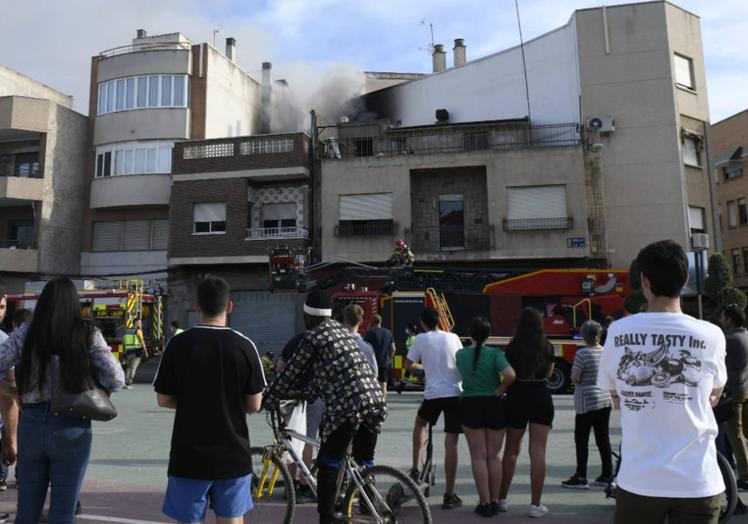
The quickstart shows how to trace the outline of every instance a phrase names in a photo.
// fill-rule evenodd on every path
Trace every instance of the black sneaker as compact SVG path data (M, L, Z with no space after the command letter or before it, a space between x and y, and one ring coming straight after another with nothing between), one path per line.
M487 503L485 504L478 504L475 509L475 513L483 517L492 517L494 514L492 510L492 503Z
M491 501L490 503L492 515L497 515L501 510L500 511L500 506L498 501Z
M302 485L300 484L296 490L296 502L300 504L312 503L316 502L316 498L310 487L307 485Z
M1 481L0 479L0 491L7 491L8 487L8 485L6 479L2 479Z
M589 485L587 479L578 476L575 474L565 481L562 481L561 485L565 488L572 489L584 490L589 489Z
M408 473L408 475L413 481L416 485L420 487L421 482L420 479L420 473L418 469L419 468L411 468Z
M442 508L448 510L454 509L462 506L463 502L461 498L459 498L455 493L449 494L444 493Z
M601 475L594 480L592 484L595 486L603 487L607 487L611 482L613 478L609 476L605 476Z
M736 484L739 491L748 491L748 480L743 480L742 478L741 480L737 480Z

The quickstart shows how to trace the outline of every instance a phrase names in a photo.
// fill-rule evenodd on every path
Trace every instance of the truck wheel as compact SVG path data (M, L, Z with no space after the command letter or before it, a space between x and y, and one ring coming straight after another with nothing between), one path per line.
M555 362L554 370L547 383L547 386L553 394L559 394L564 393L570 388L570 369L568 364L564 360L557 359Z

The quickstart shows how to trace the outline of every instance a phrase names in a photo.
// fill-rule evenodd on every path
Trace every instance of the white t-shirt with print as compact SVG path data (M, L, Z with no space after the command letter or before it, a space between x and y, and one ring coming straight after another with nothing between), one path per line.
M715 441L717 426L708 397L713 389L723 387L726 381L725 350L725 336L717 326L680 313L640 313L614 322L609 328L598 374L598 386L607 390L616 390L620 398L622 435L622 464L616 483L625 490L642 496L681 498L709 497L721 493L725 488L717 463Z
M461 392L461 377L457 368L455 354L463 347L458 335L438 330L417 334L413 344L408 352L407 358L413 362L420 362L424 368L426 384L424 394L424 399L429 399L459 396Z

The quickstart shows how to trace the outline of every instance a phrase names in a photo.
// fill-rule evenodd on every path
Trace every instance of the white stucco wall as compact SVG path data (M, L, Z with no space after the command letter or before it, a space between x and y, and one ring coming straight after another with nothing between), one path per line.
M73 102L73 97L65 94L22 74L0 64L0 97L12 95L46 99L72 110Z

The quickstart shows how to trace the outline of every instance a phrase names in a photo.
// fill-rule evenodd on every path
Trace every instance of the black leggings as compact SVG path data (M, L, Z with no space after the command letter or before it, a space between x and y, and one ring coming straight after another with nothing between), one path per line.
M352 441L352 456L359 465L366 467L372 465L378 435L363 425L357 426L350 422L346 422L322 441L318 456L318 473L317 477L318 487L318 511L321 524L334 523L335 503L335 495L338 471L341 466L343 459Z
M592 411L582 414L577 414L575 418L575 437L577 464L576 475L581 478L586 478L587 472L587 466L589 450L588 449L590 430L594 428L595 440L600 453L602 466L602 477L608 477L612 476L612 456L609 435L609 422L611 411L611 407L601 409Z

